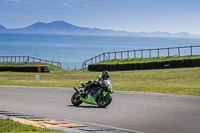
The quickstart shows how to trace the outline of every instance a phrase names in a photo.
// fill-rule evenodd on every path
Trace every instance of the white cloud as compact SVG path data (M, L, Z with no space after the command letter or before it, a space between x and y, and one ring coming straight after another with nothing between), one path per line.
M73 7L67 3L64 3L63 6L70 8Z
M83 10L87 10L89 6L89 4L83 4Z

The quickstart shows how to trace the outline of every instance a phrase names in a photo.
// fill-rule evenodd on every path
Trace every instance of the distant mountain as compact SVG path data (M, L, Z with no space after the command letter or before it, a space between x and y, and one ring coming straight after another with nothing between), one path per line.
M56 21L49 23L45 23L39 22L27 27L23 28L25 30L45 30L60 31L65 31L80 30L81 28L82 27L78 27L71 24L67 23L63 21Z
M69 23L67 23L63 21L56 21L48 23L38 22L33 24L27 27L22 28L10 29L6 29L4 26L0 25L0 33L17 33L36 34L58 34L77 35L94 35L113 36L126 36L145 37L193 37L191 34L184 32L172 34L167 32L153 32L149 33L145 32L133 32L119 31L103 29L93 28L88 28L76 26Z

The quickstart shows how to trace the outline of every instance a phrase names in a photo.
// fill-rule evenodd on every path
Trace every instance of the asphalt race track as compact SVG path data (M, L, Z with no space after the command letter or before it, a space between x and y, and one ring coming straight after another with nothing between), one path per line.
M136 131L148 133L200 133L200 96L194 96L182 95L151 93L120 91L116 91L113 95L113 101L107 108L103 109L93 105L83 104L79 107L72 106L71 101L71 97L74 92L73 88L58 88L36 87L26 87L4 86L0 86L0 110L4 110L29 114L36 115L58 120L71 120L76 121L96 124L119 128L126 129L129 131L136 132Z

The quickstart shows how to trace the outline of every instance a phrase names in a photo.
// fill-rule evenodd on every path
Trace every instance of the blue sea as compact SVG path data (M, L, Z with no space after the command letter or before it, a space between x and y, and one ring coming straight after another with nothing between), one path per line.
M127 37L105 36L90 36L68 35L54 35L20 34L0 34L0 56L31 56L47 60L61 62L63 68L67 69L71 69L78 68L82 68L82 62L92 57L96 56L105 52L110 52L130 50L145 49L159 48L176 47L196 45L200 45L200 38L169 38L133 37ZM200 54L200 48L193 51L198 54ZM173 55L176 55L175 50Z

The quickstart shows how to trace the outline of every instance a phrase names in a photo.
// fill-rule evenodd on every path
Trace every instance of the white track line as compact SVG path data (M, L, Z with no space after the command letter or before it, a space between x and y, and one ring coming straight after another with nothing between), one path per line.
M97 126L109 128L120 130L131 132L138 133L146 133L144 132L133 130L127 129L116 127L104 125L92 123L86 122L77 121L66 119L63 120L66 121L64 120L68 121L72 121L73 122L85 124Z

